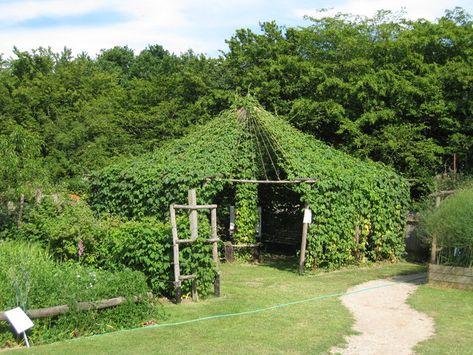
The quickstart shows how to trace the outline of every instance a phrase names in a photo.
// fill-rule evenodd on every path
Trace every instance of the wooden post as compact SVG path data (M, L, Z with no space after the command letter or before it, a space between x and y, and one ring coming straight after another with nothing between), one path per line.
M309 223L303 223L302 239L301 244L300 258L299 267L299 274L303 274L304 272L305 255L306 249L307 236L308 228Z
M220 297L220 280L221 276L220 271L217 271L216 276L215 274L214 287L214 294L216 297Z
M217 210L212 208L211 213L211 239L214 240L213 243L213 248L212 253L214 262L217 267L219 263L218 250L218 244L217 239L218 241L217 228Z
M234 252L232 243L230 241L226 241L224 244L225 254L225 258L226 262L230 262L228 263L234 262Z
M437 238L435 234L432 236L431 255L431 263L434 264L436 263L437 245ZM441 200L441 196L439 195L437 195L435 201L435 206L437 209L440 205Z
M217 212L216 208L212 208L214 209L211 209L211 238L213 241L213 251L212 249L213 259L216 267L217 269L219 264L218 248L218 244L217 239L218 241L217 228ZM217 270L214 281L214 294L216 297L220 297L220 272Z
M431 254L431 263L434 264L436 263L437 244L437 239L435 233L432 237Z
M193 240L197 239L198 235L198 219L197 210L191 210L190 215L190 223L191 239ZM196 189L192 189L188 191L188 204L191 206L195 206L197 205L196 196Z
M305 257L307 240L308 226L310 222L311 224L311 218L309 213L308 216L308 220L306 220L306 215L305 217L306 212L310 212L310 210L308 210L308 205L306 204L304 209L303 226L301 245L300 255L299 270L299 274L303 274L304 272Z
M181 282L180 277L179 254L179 245L177 240L178 238L176 217L175 210L173 204L170 207L170 214L172 230L173 246L174 273L174 277L175 281L174 280L175 294L175 300L177 304L181 303Z
M20 199L20 203L18 215L17 224L18 228L20 226L22 222L22 218L24 209L25 198L24 194L21 194Z
M196 278L193 278L192 281L192 287L191 289L192 299L194 302L198 302L199 298L197 290Z
M453 168L454 180L456 180L457 167L457 163L456 154L455 152L453 155Z
M230 239L233 240L233 236L235 231L235 208L234 206L230 206L229 211L229 219L230 217L229 226L229 231Z

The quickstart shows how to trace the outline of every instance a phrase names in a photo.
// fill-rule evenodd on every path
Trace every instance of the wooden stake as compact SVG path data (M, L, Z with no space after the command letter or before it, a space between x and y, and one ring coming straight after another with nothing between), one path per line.
M177 240L178 239L177 228L176 216L174 207L172 204L170 207L170 216L172 229L173 247L174 274L175 282L174 280L175 292L175 300L177 304L181 303L181 282L180 278L179 255L179 244Z
M303 223L303 227L301 245L300 257L299 268L299 274L303 275L304 271L305 256L306 250L307 237L308 227L309 223ZM304 208L308 208L307 204Z
M18 228L21 225L22 221L23 212L24 208L25 198L24 194L21 194L20 199L20 203L18 215L17 224Z
M218 251L218 246L217 225L217 210L212 208L211 213L211 238L213 241L213 251L212 249L213 261L214 261L216 266L218 266L219 262Z
M290 184L311 183L316 183L319 181L316 179L303 178L292 180L265 180L243 179L222 179L214 178L216 179L209 178L208 181L221 181L228 182L243 183L264 184Z
M218 246L217 223L217 212L216 208L215 208L211 210L211 239L213 239L214 240L213 245L213 258L216 268L218 268L219 263L218 250ZM215 277L214 284L214 294L216 297L220 297L220 272L217 270Z
M218 271L215 276L214 285L214 294L216 297L220 297L220 281L221 275L219 271Z
M189 216L190 220L190 224L191 238L193 240L197 239L198 235L198 217L196 209L192 209ZM197 205L196 196L196 189L192 189L188 191L188 203L191 208Z
M198 302L199 300L199 298L197 290L196 279L192 279L192 287L191 291L192 295L192 299L194 302Z
M436 263L437 244L437 240L436 235L433 235L432 238L431 255L431 263L434 264Z
M454 179L456 179L457 168L457 164L456 153L454 153L453 156L453 169Z
M437 238L435 234L432 236L431 255L431 263L434 264L436 263L437 245ZM441 196L439 195L437 195L435 201L435 206L437 209L440 205L441 201Z

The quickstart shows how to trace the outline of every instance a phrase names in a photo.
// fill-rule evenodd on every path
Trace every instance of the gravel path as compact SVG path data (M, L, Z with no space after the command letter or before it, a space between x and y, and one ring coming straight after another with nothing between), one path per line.
M331 348L331 354L392 354L400 355L413 353L413 348L417 343L427 339L434 334L434 322L430 317L413 309L405 303L406 299L417 288L419 284L425 282L425 274L403 276L387 279L370 281L356 286L348 290L349 293L368 288L372 289L358 293L348 294L341 297L342 302L352 313L355 319L354 330L360 334L347 337L347 348Z

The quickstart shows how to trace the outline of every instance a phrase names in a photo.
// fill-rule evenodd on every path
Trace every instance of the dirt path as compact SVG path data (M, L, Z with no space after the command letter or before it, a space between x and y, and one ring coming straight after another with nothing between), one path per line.
M387 279L370 281L356 286L347 291L355 293L345 295L341 298L344 305L351 311L355 318L354 330L361 334L350 336L346 339L348 343L347 348L333 348L330 353L335 354L339 353L352 355L357 354L393 354L400 355L413 353L412 349L417 343L426 339L434 334L434 322L430 317L413 309L405 303L409 295L417 288L419 283L425 282L425 274L416 274ZM372 289L357 293L355 292L367 288Z

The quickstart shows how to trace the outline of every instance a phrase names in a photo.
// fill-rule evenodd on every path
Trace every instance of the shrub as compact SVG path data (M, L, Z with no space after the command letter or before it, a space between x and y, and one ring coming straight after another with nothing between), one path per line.
M24 221L18 230L14 230L10 234L10 238L19 239L36 242L48 248L57 259L65 261L70 260L80 261L86 264L94 265L97 257L95 253L92 252L103 237L104 227L101 222L97 219L87 203L81 200L77 201L68 198L55 201L50 197L45 197L40 204L35 204L24 217ZM88 251L82 256L79 255L79 245L82 245L82 249Z
M434 208L428 209L422 213L420 227L423 234L428 237L436 236L437 242L439 249L439 262L445 264L471 267L473 264L473 187L459 191L444 200L438 208Z
M168 295L172 294L173 267L171 227L169 223L164 223L151 218L147 218L140 221L128 221L111 228L104 241L107 245L106 250L110 257L101 258L103 267L111 269L125 266L132 269L142 271L147 277L150 285L155 293ZM185 244L180 246L180 266L182 275L196 273L198 277L197 282L198 291L203 296L207 295L210 286L213 282L215 276L214 265L212 258L212 245L201 241L210 238L210 227L208 221L204 218L199 218L199 240L193 244ZM178 218L179 237L185 239L189 238L188 218ZM184 282L182 287L183 293L190 293L190 282Z
M18 228L14 227L7 233L3 234L10 239L18 239L40 243L44 247L59 261L78 261L82 264L101 268L107 270L120 270L127 268L143 272L146 276L148 284L156 294L171 295L173 275L172 260L172 236L170 222L161 222L153 218L146 218L139 220L124 221L107 217L101 220L96 218L85 201L64 200L57 203L47 197L41 203L34 206L25 217L25 222ZM180 245L181 274L197 273L199 277L198 282L198 291L203 296L207 294L215 274L212 258L211 245L199 242L192 245ZM179 216L178 223L180 238L189 238L189 225L187 216ZM208 239L210 235L210 226L207 218L201 213L199 231L201 239ZM182 290L184 294L190 291L190 282L184 282Z
M75 263L58 263L52 260L48 254L37 245L14 241L2 241L0 245L0 310L5 310L19 306L25 309L45 308L65 304L69 305L72 311L60 316L34 320L35 326L32 330L31 337L32 342L40 343L68 338L84 334L91 334L121 328L136 326L145 321L163 316L161 307L158 307L145 296L148 291L145 276L140 272L128 270L112 272L81 266ZM133 296L143 296L143 301L137 304L130 302L105 310L85 311L74 311L74 305L79 302L93 301L111 298L121 296L129 298ZM0 324L0 345L13 344L15 340L6 322Z

